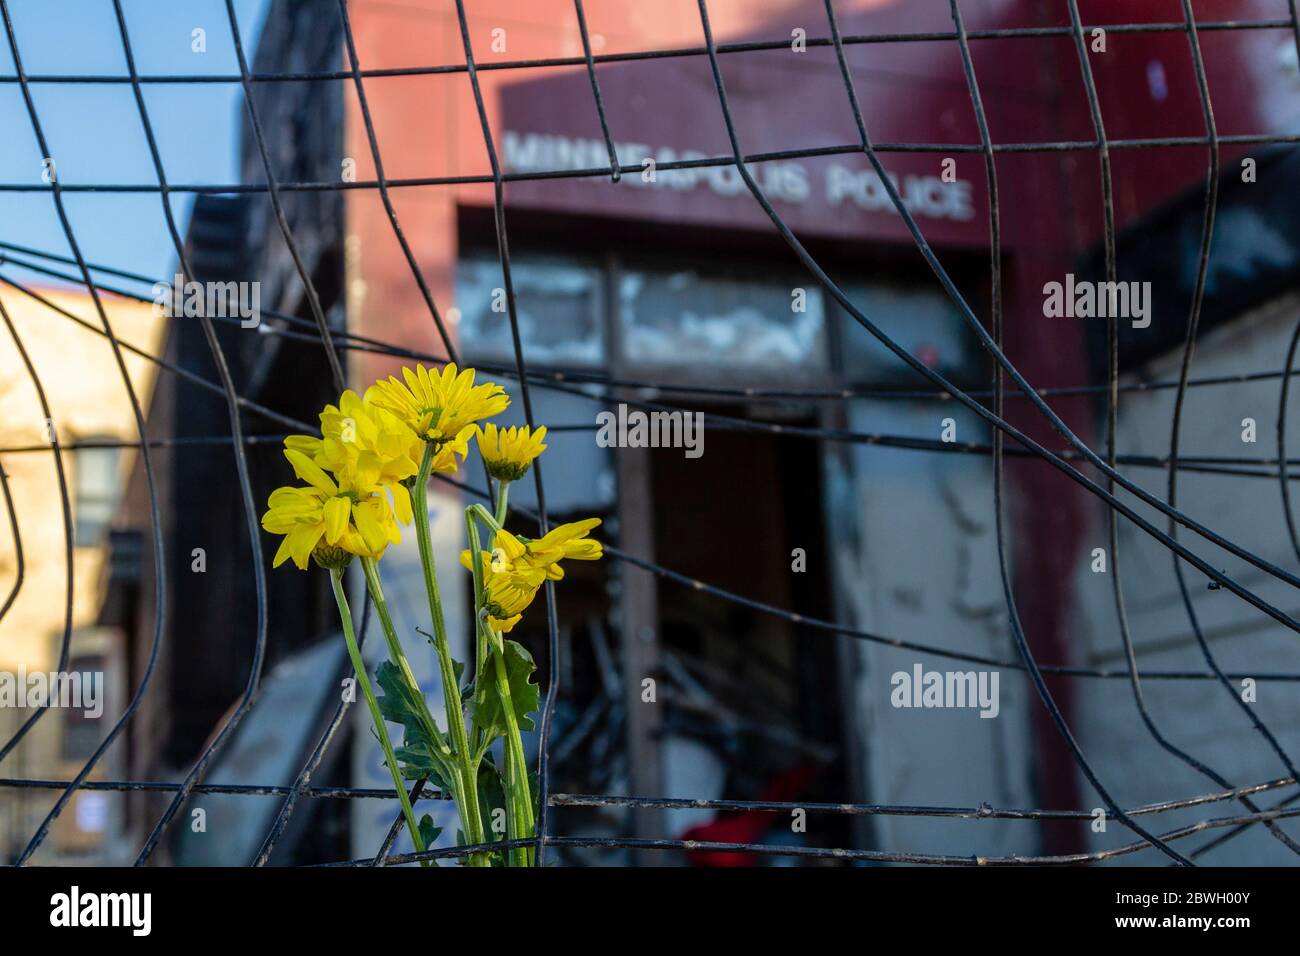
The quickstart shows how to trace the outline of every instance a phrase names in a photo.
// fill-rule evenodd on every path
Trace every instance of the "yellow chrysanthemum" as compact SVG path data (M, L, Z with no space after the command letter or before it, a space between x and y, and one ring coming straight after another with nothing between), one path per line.
M513 564L512 561L523 553L523 546L506 531L497 535L494 553L480 552L480 568L485 591L485 606L488 612L488 624L500 633L508 633L520 621L523 612L532 602L545 579L545 573L539 569ZM470 551L466 550L460 554L461 564L472 571Z
M430 471L435 474L448 474L457 471L459 464L457 456L462 460L468 455L468 443L475 435L475 426L470 425L465 427L453 438L439 445L435 451Z
M400 533L392 507L381 487L366 493L341 478L338 483L300 451L286 448L285 455L299 477L308 483L308 487L282 487L273 491L268 501L269 509L262 517L262 526L267 532L286 535L273 559L273 568L291 558L298 568L305 570L314 552L326 564L341 564L351 555L380 558L388 545L400 542Z
M458 370L454 363L448 363L441 373L427 370L423 365L402 369L404 383L393 376L374 384L372 399L376 405L394 414L422 438L439 444L458 438L464 428L501 412L509 405L509 398L495 382L474 386L475 369Z
M330 405L320 414L321 436L291 435L284 440L286 448L303 454L319 467L333 472L341 481L361 492L372 493L378 485L392 494L397 518L404 524L413 520L410 496L403 482L417 474L423 442L395 416L371 403L369 392L364 400L349 389L343 393L338 406Z
M528 426L502 428L490 423L484 426L477 426L478 448L492 477L505 481L517 481L526 474L532 463L548 446L542 442L548 432L544 426L531 433Z
M603 546L601 542L587 537L587 533L602 523L600 518L591 518L558 526L541 538L523 543L524 552L514 563L543 570L548 579L561 580L565 574L560 562L565 559L590 561L600 559L603 555Z

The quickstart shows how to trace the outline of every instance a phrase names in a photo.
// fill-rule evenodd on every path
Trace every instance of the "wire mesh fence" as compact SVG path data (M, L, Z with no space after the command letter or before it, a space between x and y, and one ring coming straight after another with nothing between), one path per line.
M1300 134L1218 134L1202 48L1204 35L1254 31L1291 31L1300 54L1300 23L1293 0L1286 19L1198 22L1188 0L1180 22L1085 24L1076 0L1066 0L1070 25L968 31L958 0L949 2L950 31L855 35L842 33L834 0L824 0L819 34L806 36L806 47L834 52L844 104L858 132L857 141L747 153L726 84L730 55L790 48L789 40L717 42L707 0L697 0L700 42L684 47L596 53L582 0L573 1L583 55L479 63L464 0L448 4L462 48L451 63L366 70L360 63L348 3L339 0L343 70L254 73L246 56L234 0L224 0L238 74L141 74L121 0L111 0L126 74L28 74L23 43L5 0L0 1L14 72L0 84L16 86L41 156L51 156L37 90L46 85L129 85L151 160L154 183L0 183L0 192L48 193L70 254L36 248L0 232L0 283L13 295L24 296L106 340L131 405L138 439L22 444L0 449L0 456L51 455L57 470L68 578L59 670L68 664L72 624L72 504L63 453L117 446L137 451L146 484L152 542L154 623L145 661L122 713L70 780L3 777L0 789L58 795L13 862L29 863L77 792L151 793L167 802L136 855L136 865L150 863L193 794L275 797L281 802L252 865L265 865L306 800L393 800L392 790L320 786L313 782L350 711L347 699L338 703L288 785L210 784L207 775L257 701L266 661L269 591L247 450L315 426L241 395L216 330L239 317L198 315L216 378L117 337L103 295L152 302L133 287L159 278L86 260L64 198L80 192L158 194L182 278L197 278L171 198L182 194L264 194L303 292L306 316L268 309L266 335L314 345L323 352L335 393L349 386L346 356L355 354L463 365L461 346L404 230L393 192L482 184L491 187L493 232L514 356L510 364L473 363L516 383L526 422L533 426L535 390L618 401L646 411L683 412L685 401L730 398L840 403L856 398L941 400L961 406L992 429L992 442L958 442L846 429L777 424L709 411L706 428L991 459L1000 585L1016 654L1000 658L860 629L768 604L608 544L609 557L725 602L820 633L1025 674L1079 771L1132 840L1094 853L995 856L692 840L565 835L555 823L558 807L592 807L882 817L952 818L974 828L989 820L1094 821L1089 810L943 806L940 793L931 806L556 793L552 775L554 721L563 670L554 586L546 585L548 673L539 731L539 814L536 840L491 844L491 850L531 844L543 864L550 848L713 851L809 860L956 865L1081 864L1121 858L1151 847L1182 866L1260 824L1295 854L1300 848L1279 823L1295 816L1297 772L1282 737L1237 692L1242 679L1290 686L1300 671L1241 672L1222 667L1191 604L1185 566L1291 632L1300 632L1300 621L1257 588L1215 566L1182 539L1191 536L1230 555L1262 579L1300 586L1300 576L1179 509L1177 495L1182 472L1279 483L1293 549L1300 549L1290 510L1285 431L1288 389L1300 323L1281 369L1197 377L1191 368L1207 281L1225 148L1295 144ZM821 291L925 384L910 389L878 385L826 388L683 384L573 369L530 368L514 290L506 185L531 180L620 180L643 173L642 158L619 155L601 86L601 67L639 60L691 61L706 65L729 146L722 154L659 162L658 171L733 168L749 197ZM1191 305L1177 378L1121 382L1117 319L1108 320L1105 382L1037 388L1008 357L1003 331L1003 232L997 158L1016 153L1078 153L1096 159L1100 179L1103 263L1107 281L1117 282L1117 230L1111 161L1118 152L1204 149L1207 163ZM180 781L104 780L96 769L142 711L164 643L170 572L154 452L183 446L230 458L235 467L256 596L257 623L247 683ZM787 222L753 171L764 163L840 155L864 155L937 284L993 364L987 387L963 388L901 345L843 288ZM1115 604L1125 659L1122 667L1040 662L1022 625L1007 552L1004 459L1041 460L1105 507ZM330 195L352 190L374 191L444 350L438 355L338 326L328 315L285 208L287 194ZM979 143L873 142L846 49L923 42L956 46ZM987 41L1044 38L1072 41L1094 135L1081 141L995 142L990 130L971 47ZM480 77L488 71L529 72L557 67L584 71L608 165L512 172L504 168ZM366 91L375 79L462 74L468 83L490 171L486 174L389 178ZM1096 30L1115 35L1177 34L1186 39L1205 129L1196 135L1109 138L1088 50ZM1114 795L1107 768L1085 754L1047 679L1129 681L1145 735L1214 787L1198 796L1125 807ZM986 183L989 309L983 316L937 254L879 156L891 153L971 155L982 163ZM375 178L355 181L287 181L278 177L255 88L278 83L347 84L355 93ZM146 86L238 83L262 182L171 183L153 126ZM1236 701L1286 776L1246 785L1229 779L1171 741L1144 702L1147 681L1184 683ZM1140 669L1125 610L1117 530L1126 522L1168 551L1203 663L1203 669ZM1246 382L1277 382L1281 391L1276 457L1185 456L1179 452L1184 400L1190 389ZM228 434L158 437L126 365L131 355L225 400ZM1116 442L1120 394L1173 393L1167 454L1120 454ZM1105 448L1096 450L1072 429L1048 399L1079 395L1105 401ZM461 846L418 853L393 853L404 820L399 813L373 855L326 865L365 866L464 856L484 847ZM23 586L23 545L27 523L59 521L59 516L24 513L0 471L18 570L0 613L8 612ZM81 318L12 274L15 268L87 291L98 321ZM38 370L0 296L0 313L47 419L53 419ZM512 506L545 533L551 522L541 466L533 469L536 507ZM1007 414L1007 402L1023 403L1054 435L1050 446ZM2 764L49 708L41 707L0 748ZM1163 496L1120 470L1121 466L1165 473ZM469 477L443 480L469 497L487 497L487 488ZM1189 809L1211 814L1174 828L1161 823L1162 815ZM446 799L419 780L409 793L412 801ZM549 426L555 433L596 431L582 421ZM248 434L249 417L284 432ZM1182 842L1201 833L1214 838L1189 852ZM1277 794L1285 798L1267 807L1256 801Z

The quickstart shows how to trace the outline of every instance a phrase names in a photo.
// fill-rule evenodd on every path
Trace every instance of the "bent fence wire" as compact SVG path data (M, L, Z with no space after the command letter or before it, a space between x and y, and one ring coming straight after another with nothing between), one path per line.
M1075 864L1107 860L1152 847L1182 865L1261 822L1294 853L1300 848L1276 823L1300 815L1295 793L1265 810L1253 798L1292 788L1298 776L1292 756L1229 683L1244 677L1295 684L1300 673L1239 674L1222 670L1194 613L1183 572L1183 561L1293 632L1300 622L1180 543L1180 529L1223 548L1269 577L1300 587L1300 578L1187 516L1175 506L1180 471L1279 481L1291 544L1300 558L1300 543L1290 510L1285 433L1287 393L1300 330L1298 322L1283 369L1268 372L1193 378L1191 367L1214 227L1220 149L1229 145L1298 143L1300 135L1218 135L1200 45L1203 32L1289 29L1300 55L1300 19L1291 0L1289 20L1195 22L1190 0L1182 0L1182 22L1096 25L1110 33L1182 33L1189 46L1205 128L1204 135L1119 140L1107 136L1085 43L1085 31L1075 0L1068 0L1070 26L967 31L957 0L949 0L953 31L842 36L833 0L824 0L826 36L806 38L808 47L832 47L859 141L747 154L733 121L722 62L728 54L786 47L787 41L715 43L706 0L697 0L702 46L594 55L582 0L573 0L583 56L476 63L463 0L454 0L464 62L397 69L366 69L359 63L346 1L339 0L346 70L255 74L249 69L232 0L225 4L239 68L238 75L139 75L120 0L112 1L128 75L28 75L7 2L0 3L15 72L0 83L17 84L41 155L50 155L31 88L40 84L130 84L156 176L156 185L0 183L0 192L48 191L72 255L66 256L0 240L0 264L85 287L94 304L99 323L80 318L3 271L0 284L107 339L133 410L139 441L85 441L0 448L0 455L52 454L59 481L68 588L59 667L67 665L72 627L72 516L62 451L97 447L137 448L147 482L154 550L155 621L145 669L119 719L72 780L0 778L0 788L57 792L58 798L16 861L26 864L45 840L55 819L77 791L153 792L171 797L135 859L147 864L188 796L199 793L281 797L283 802L252 865L264 866L302 799L393 799L393 790L314 786L312 780L349 709L341 700L290 786L207 784L205 775L257 698L267 640L267 587L245 449L284 435L244 435L243 417L250 414L296 431L314 427L239 395L213 324L238 318L199 317L219 377L215 382L115 336L99 293L152 301L115 281L154 283L155 278L86 261L64 208L65 192L158 192L183 277L194 276L168 197L177 193L266 193L305 294L312 319L263 310L280 323L266 333L322 346L337 389L346 385L340 352L354 351L429 361L444 360L387 341L331 328L280 201L283 193L376 190L450 361L460 360L452 336L404 234L389 193L395 189L489 183L514 356L513 365L478 367L517 380L526 420L533 424L532 388L617 400L652 411L681 408L624 392L663 384L587 372L530 371L525 360L513 287L504 184L529 179L619 177L642 166L620 161L609 127L596 66L613 62L665 58L706 59L730 144L729 154L658 163L659 170L731 166L794 255L841 308L927 383L929 388L783 389L672 385L667 394L839 402L853 397L954 399L994 428L992 444L942 442L895 435L773 424L713 413L704 417L709 428L783 433L823 441L992 457L994 517L1002 587L1018 658L998 659L855 629L755 601L610 545L609 556L718 598L814 630L939 657L1026 672L1080 771L1135 839L1105 851L1052 856L980 856L681 840L571 837L554 832L552 808L570 806L807 812L856 816L912 816L966 820L1088 820L1094 813L1081 810L704 800L553 792L548 757L561 668L551 665L540 725L538 834L533 840L491 844L493 850L532 842L542 862L548 847L717 850L796 858L948 865ZM1101 181L1105 272L1114 281L1116 237L1110 159L1112 151L1204 146L1208 154L1202 231L1188 325L1178 380L1120 384L1116 319L1109 318L1107 382L1036 390L1003 352L1001 227L995 156L1002 153L1084 152L1097 154ZM149 692L162 642L167 580L152 449L192 445L232 451L253 554L257 615L253 662L244 692L180 783L88 779ZM988 389L962 390L885 334L826 273L774 208L749 168L757 162L864 153L936 280L995 363ZM1036 661L1020 621L1006 562L1002 465L1007 455L1043 460L1106 504L1116 610L1126 659L1123 668L1082 667ZM844 48L861 44L922 42L955 42L981 142L972 144L874 143L859 103ZM584 68L609 161L608 167L510 172L501 170L478 73L559 66ZM1072 38L1095 135L1092 140L1016 143L992 142L971 54L973 42L1016 37ZM364 87L369 78L466 73L473 95L491 175L387 179ZM1048 674L1078 679L1127 679L1147 731L1158 745L1204 776L1217 788L1200 796L1125 808L1112 797L1104 777L1080 747L1043 678ZM988 186L991 311L986 329L937 257L878 159L889 152L971 153L983 157ZM355 90L377 178L350 182L277 182L252 91L255 83L349 81ZM150 83L239 83L265 183L170 184L141 88ZM1142 680L1217 683L1240 704L1288 775L1261 783L1235 783L1168 741L1143 702ZM1139 670L1122 597L1117 528L1122 517L1169 550L1192 631L1206 663L1203 671ZM1188 389L1274 379L1281 380L1277 457L1184 457L1179 452L1180 418ZM225 399L229 412L229 435L151 439L124 362L127 352ZM1168 455L1120 455L1115 444L1119 393L1170 390L1175 394ZM1046 402L1048 397L1091 394L1106 397L1107 442L1104 455L1084 444ZM399 813L374 856L327 865L359 866L465 856L474 846L392 855L403 821ZM1069 447L1053 452L1004 418L1005 400L1029 402ZM22 524L4 470L0 479L17 558L16 579L0 610L2 619L24 584ZM1160 827L1161 814L1231 801L1244 808L1171 829ZM48 419L49 409L40 375L2 301L2 318ZM1166 471L1168 484L1163 500L1119 473L1119 465ZM548 582L546 598L550 662L560 656L554 587ZM542 469L534 466L537 510L514 508L548 528ZM2 762L46 711L39 707L0 749ZM1123 490L1166 518L1164 530L1117 497ZM1177 848L1187 837L1216 831L1218 837L1187 854ZM471 496L486 496L485 486L443 478ZM418 781L410 799L443 799ZM594 430L596 425L560 423L552 431ZM1094 481L1080 463L1105 476Z

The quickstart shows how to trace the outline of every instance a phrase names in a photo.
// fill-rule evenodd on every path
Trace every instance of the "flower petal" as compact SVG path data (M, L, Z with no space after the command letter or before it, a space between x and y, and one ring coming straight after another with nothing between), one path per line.
M388 544L389 538L388 533L376 512L376 504L386 508L386 503L382 504L372 499L358 505L353 511L354 520L357 530L371 554L376 555L381 554Z
M328 500L324 506L325 540L332 545L336 545L347 528L351 513L351 502L347 497L337 496Z
M291 556L290 538L286 535L282 540L273 560L273 568L279 567L286 560Z
M337 494L339 490L337 485L324 471L301 452L291 449L286 449L284 453L298 477L305 481L309 484L331 496Z
M397 520L403 524L410 524L413 520L413 510L411 493L405 486L398 482L387 482L386 486L392 493L394 510Z
M308 566L308 560L324 533L325 527L323 522L316 524L303 523L297 526L286 536L286 543L296 566L302 570L306 570Z

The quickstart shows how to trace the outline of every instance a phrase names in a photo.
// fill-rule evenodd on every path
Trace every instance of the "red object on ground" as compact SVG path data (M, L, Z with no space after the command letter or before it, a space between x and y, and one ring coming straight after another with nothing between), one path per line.
M777 823L780 817L769 811L748 810L721 813L715 820L689 828L681 834L680 839L722 843L754 843ZM764 788L758 799L762 801L793 802L805 789L816 771L815 763L807 762L796 765L773 778ZM744 867L757 865L759 859L757 854L733 851L698 850L687 852L687 859L692 865L711 867Z

